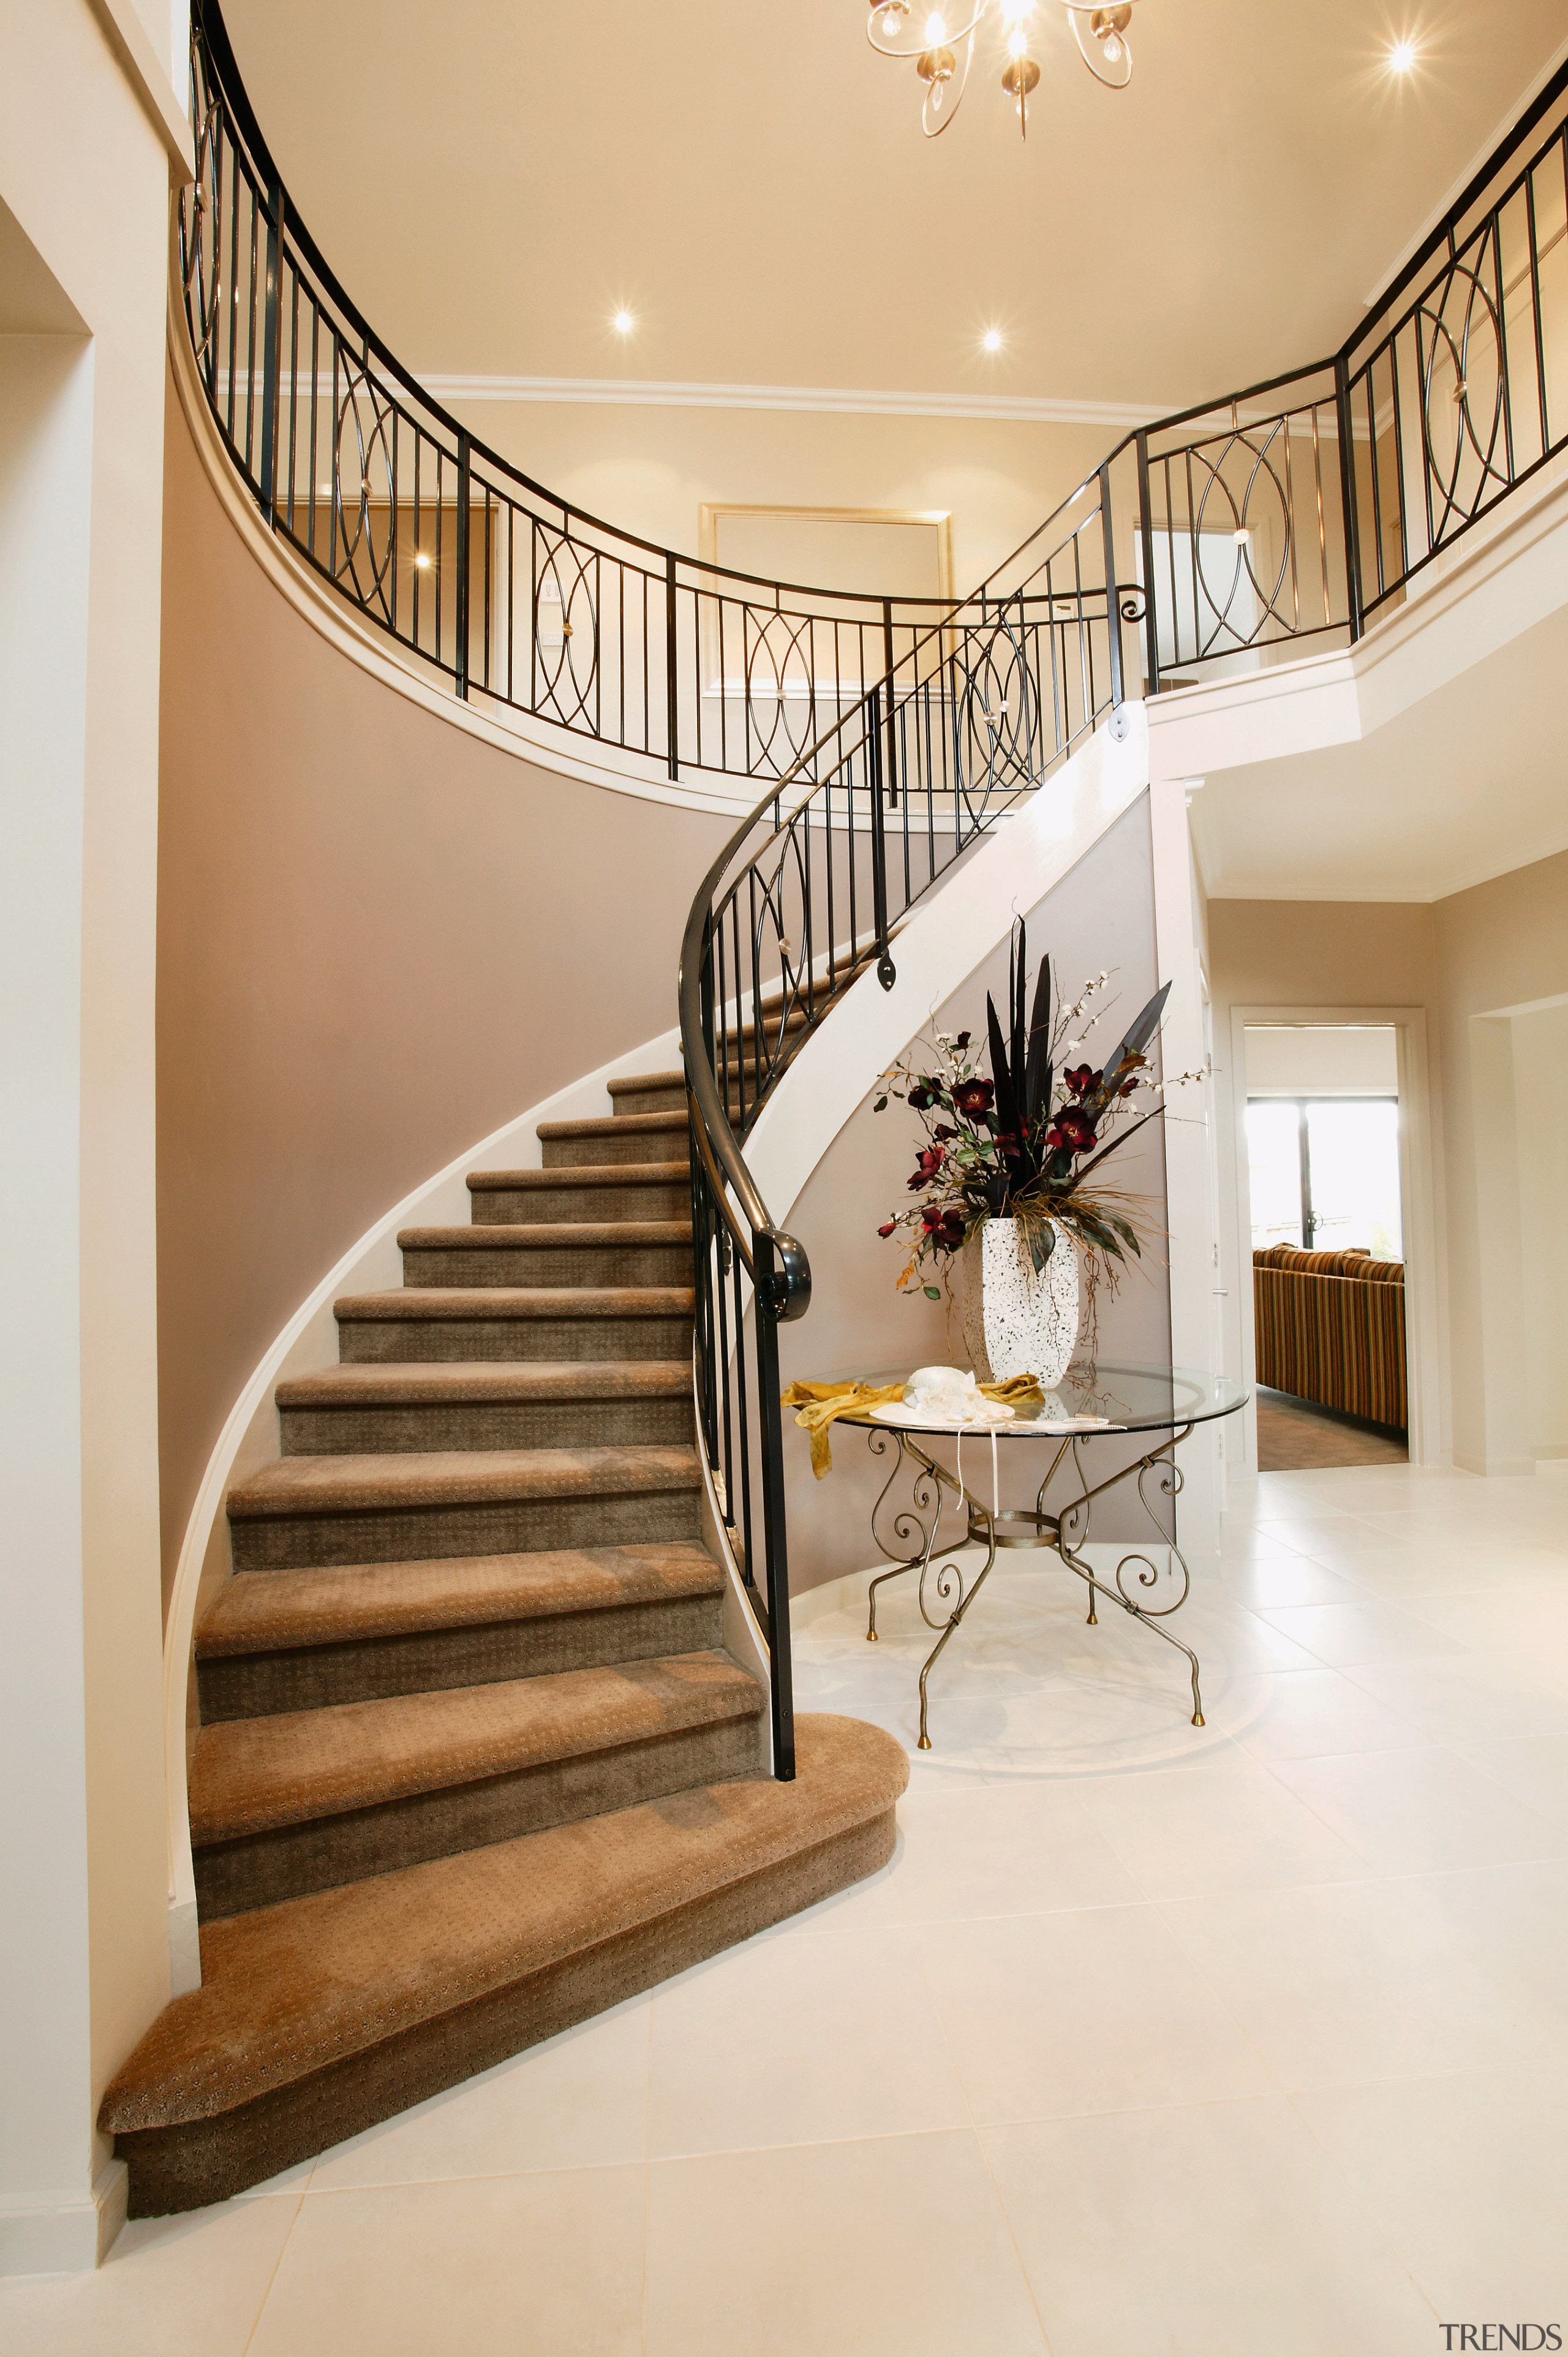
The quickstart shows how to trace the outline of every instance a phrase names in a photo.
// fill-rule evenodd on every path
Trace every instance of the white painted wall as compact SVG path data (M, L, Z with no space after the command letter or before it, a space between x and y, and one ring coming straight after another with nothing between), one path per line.
M9 223L0 253L0 326L47 296L55 334L0 339L0 764L6 783L6 857L0 865L0 943L6 1021L0 1028L0 1209L14 1240L0 1428L8 1543L0 1568L0 1887L5 1894L0 1973L0 2271L91 2266L124 2213L124 2178L93 2125L101 2088L166 2000L155 1285L154 1006L165 278L171 136L165 104L130 68L112 18L82 0L0 0L0 195Z
M1514 1117L1518 1148L1519 1241L1521 1254L1526 1426L1530 1453L1535 1460L1568 1458L1568 1003L1511 1017Z

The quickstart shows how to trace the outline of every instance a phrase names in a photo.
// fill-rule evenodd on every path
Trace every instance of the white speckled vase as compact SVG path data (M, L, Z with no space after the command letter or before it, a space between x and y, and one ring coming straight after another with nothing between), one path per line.
M1071 1238L1058 1226L1056 1244L1043 1272L1036 1274L1018 1221L1010 1217L991 1219L969 1236L962 1249L964 1284L962 1334L978 1381L996 1383L1024 1373L1035 1374L1044 1391L1050 1392L1065 1375L1076 1348L1079 1314L1079 1286L1077 1250Z

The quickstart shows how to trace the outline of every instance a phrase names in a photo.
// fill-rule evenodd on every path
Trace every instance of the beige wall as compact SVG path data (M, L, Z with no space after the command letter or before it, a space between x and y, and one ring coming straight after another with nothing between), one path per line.
M1444 1161L1447 1173L1455 1448L1456 1461L1477 1469L1529 1469L1531 1410L1527 1387L1524 1247L1520 1221L1519 1139L1513 1111L1520 1093L1541 1085L1536 1076L1516 1065L1509 1011L1568 993L1568 853L1439 901L1434 911L1440 987L1438 1008L1444 1046Z
M1525 1099L1547 1084L1519 1048L1518 1010L1568 995L1568 853L1428 905L1211 900L1209 917L1218 1056L1228 1053L1230 1007L1421 1006L1426 1010L1432 1090L1440 1319L1445 1383L1444 1444L1467 1469L1498 1473L1527 1470L1554 1413L1534 1395L1526 1300L1539 1281L1541 1172L1557 1148ZM1526 1103L1522 1134L1515 1107Z
M167 442L159 876L158 1052L159 1403L166 1597L198 1481L230 1407L269 1342L334 1261L412 1187L532 1103L674 1023L679 939L696 884L734 823L571 781L483 744L380 683L327 644L265 578L219 508L171 390Z
M8 1295L0 1418L8 1543L0 1552L0 1835L5 1931L0 1958L0 2270L91 2266L124 2188L93 2126L101 2090L168 1992L158 1596L154 1033L160 530L168 163L164 141L86 0L0 0L0 325L57 331L0 336L0 757L8 820L0 901L6 1021L0 1053L0 1200L20 1264Z
M451 404L470 430L553 492L618 526L697 557L699 508L703 503L751 502L951 512L955 589L963 595L1011 553L1122 438L1114 428L826 413L457 401ZM880 593L886 585L871 579L856 586Z
M1534 1458L1568 1458L1568 1003L1511 1018L1518 1148L1521 1266L1524 1276L1524 1338L1528 1441Z

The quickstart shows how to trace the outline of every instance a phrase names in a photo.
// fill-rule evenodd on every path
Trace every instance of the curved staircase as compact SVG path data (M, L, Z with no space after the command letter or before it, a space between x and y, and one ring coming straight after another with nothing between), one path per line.
M232 1573L196 1631L199 1710L189 1790L204 1985L169 2005L106 2091L100 2119L129 2166L132 2216L193 2208L242 2190L875 1870L891 1856L906 1755L881 1731L844 1718L799 1719L795 1781L768 1775L765 1689L724 1649L725 1572L702 1544L703 1477L693 1428L691 1185L683 1076L613 1081L609 1118L541 1125L542 1168L472 1174L472 1225L403 1232L403 1287L338 1301L340 1364L277 1387L281 1457L229 1495Z

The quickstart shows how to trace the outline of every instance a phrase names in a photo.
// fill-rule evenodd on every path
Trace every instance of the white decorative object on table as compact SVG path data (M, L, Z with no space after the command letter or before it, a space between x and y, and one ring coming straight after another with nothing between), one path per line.
M965 1345L980 1382L1001 1383L1023 1373L1035 1374L1044 1391L1050 1392L1065 1375L1076 1348L1079 1316L1079 1267L1072 1238L1058 1225L1055 1244L1040 1273L1035 1270L1021 1222L1014 1218L991 1218L971 1233L961 1250L964 1286L962 1323Z

